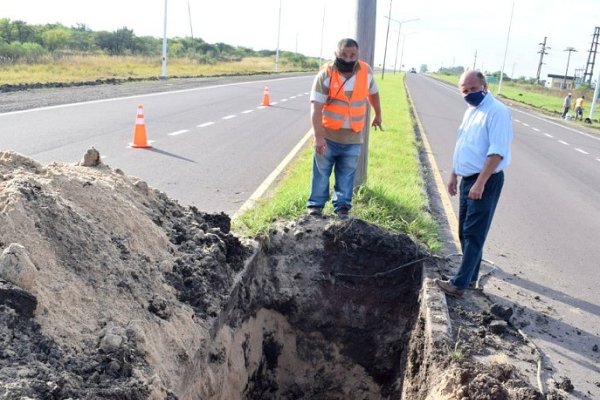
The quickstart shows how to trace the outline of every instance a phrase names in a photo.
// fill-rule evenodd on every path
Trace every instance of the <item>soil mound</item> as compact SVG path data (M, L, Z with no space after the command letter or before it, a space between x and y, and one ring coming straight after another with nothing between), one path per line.
M224 214L206 214L180 205L136 178L129 177L98 162L90 162L89 152L81 165L52 164L45 167L14 152L0 152L0 397L9 399L34 398L117 398L122 399L173 398L180 385L180 374L207 336L208 319L220 310L251 248L229 233L230 218Z

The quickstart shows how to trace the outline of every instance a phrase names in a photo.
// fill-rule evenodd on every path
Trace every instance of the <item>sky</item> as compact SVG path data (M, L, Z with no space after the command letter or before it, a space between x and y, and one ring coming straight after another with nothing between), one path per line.
M572 76L577 68L581 76L587 64L595 28L600 25L600 0L478 0L371 0L376 9L375 55L373 65L382 66L384 58L387 69L418 68L424 63L431 72L443 67L460 66L487 71L503 71L510 77L536 77L540 58L540 43L547 37L548 54L544 56L541 79L550 74L564 75L569 63L568 75ZM260 50L265 49L292 51L315 57L332 58L338 40L344 37L356 37L356 0L167 0L167 38L193 36L210 43L218 42ZM0 0L0 17L35 24L59 22L69 27L82 22L91 29L112 31L125 27L133 30L137 36L163 37L165 0ZM600 54L594 69L594 82L600 71ZM568 60L567 46L576 49Z

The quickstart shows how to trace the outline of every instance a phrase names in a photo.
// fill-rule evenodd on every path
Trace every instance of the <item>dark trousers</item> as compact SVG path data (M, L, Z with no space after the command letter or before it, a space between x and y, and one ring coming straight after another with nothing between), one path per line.
M459 289L464 289L468 287L469 283L477 281L483 252L483 248L494 214L500 196L504 181L504 175L501 171L492 175L486 183L483 194L482 199L478 200L468 199L468 193L478 177L476 176L462 178L460 184L459 227L459 238L463 254L462 262L456 275L449 281Z

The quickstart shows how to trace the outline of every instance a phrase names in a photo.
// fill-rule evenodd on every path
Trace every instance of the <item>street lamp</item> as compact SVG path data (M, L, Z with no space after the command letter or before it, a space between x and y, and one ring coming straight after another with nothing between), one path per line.
M400 59L400 71L402 71L402 63L404 48L405 41L407 36L417 33L415 32L411 32L404 35L403 36L402 47Z
M162 69L160 79L167 79L167 0L165 0L164 5L164 27L163 34L162 55Z
M275 72L279 72L279 67L278 69L279 61L279 54L280 50L279 47L280 43L281 19L281 0L279 2L279 11L278 24L277 45L275 63Z
M402 24L404 23L418 21L420 20L420 18L416 18L404 20L400 21L387 16L383 16L386 18L390 21L392 21L398 23L398 33L397 44L395 60L394 65L394 73L395 75L397 65L398 55L400 36ZM385 67L385 56L384 58L384 69ZM400 71L401 69L401 64L400 66Z
M569 65L571 53L578 51L574 48L572 47L568 47L563 51L568 51L568 55L567 64L565 75L563 79L563 82L561 86L561 89L565 89L566 87L566 80L567 78Z

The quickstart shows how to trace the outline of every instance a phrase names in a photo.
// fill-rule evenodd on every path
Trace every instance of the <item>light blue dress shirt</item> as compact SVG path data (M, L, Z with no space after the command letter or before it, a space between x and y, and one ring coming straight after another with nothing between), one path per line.
M464 115L463 120L458 130L458 137L453 156L453 170L456 175L465 177L473 175L481 172L488 156L495 154L501 156L502 160L494 172L503 171L511 162L511 145L513 134L511 116L507 107L495 98L488 92L481 103L476 107L469 106Z

